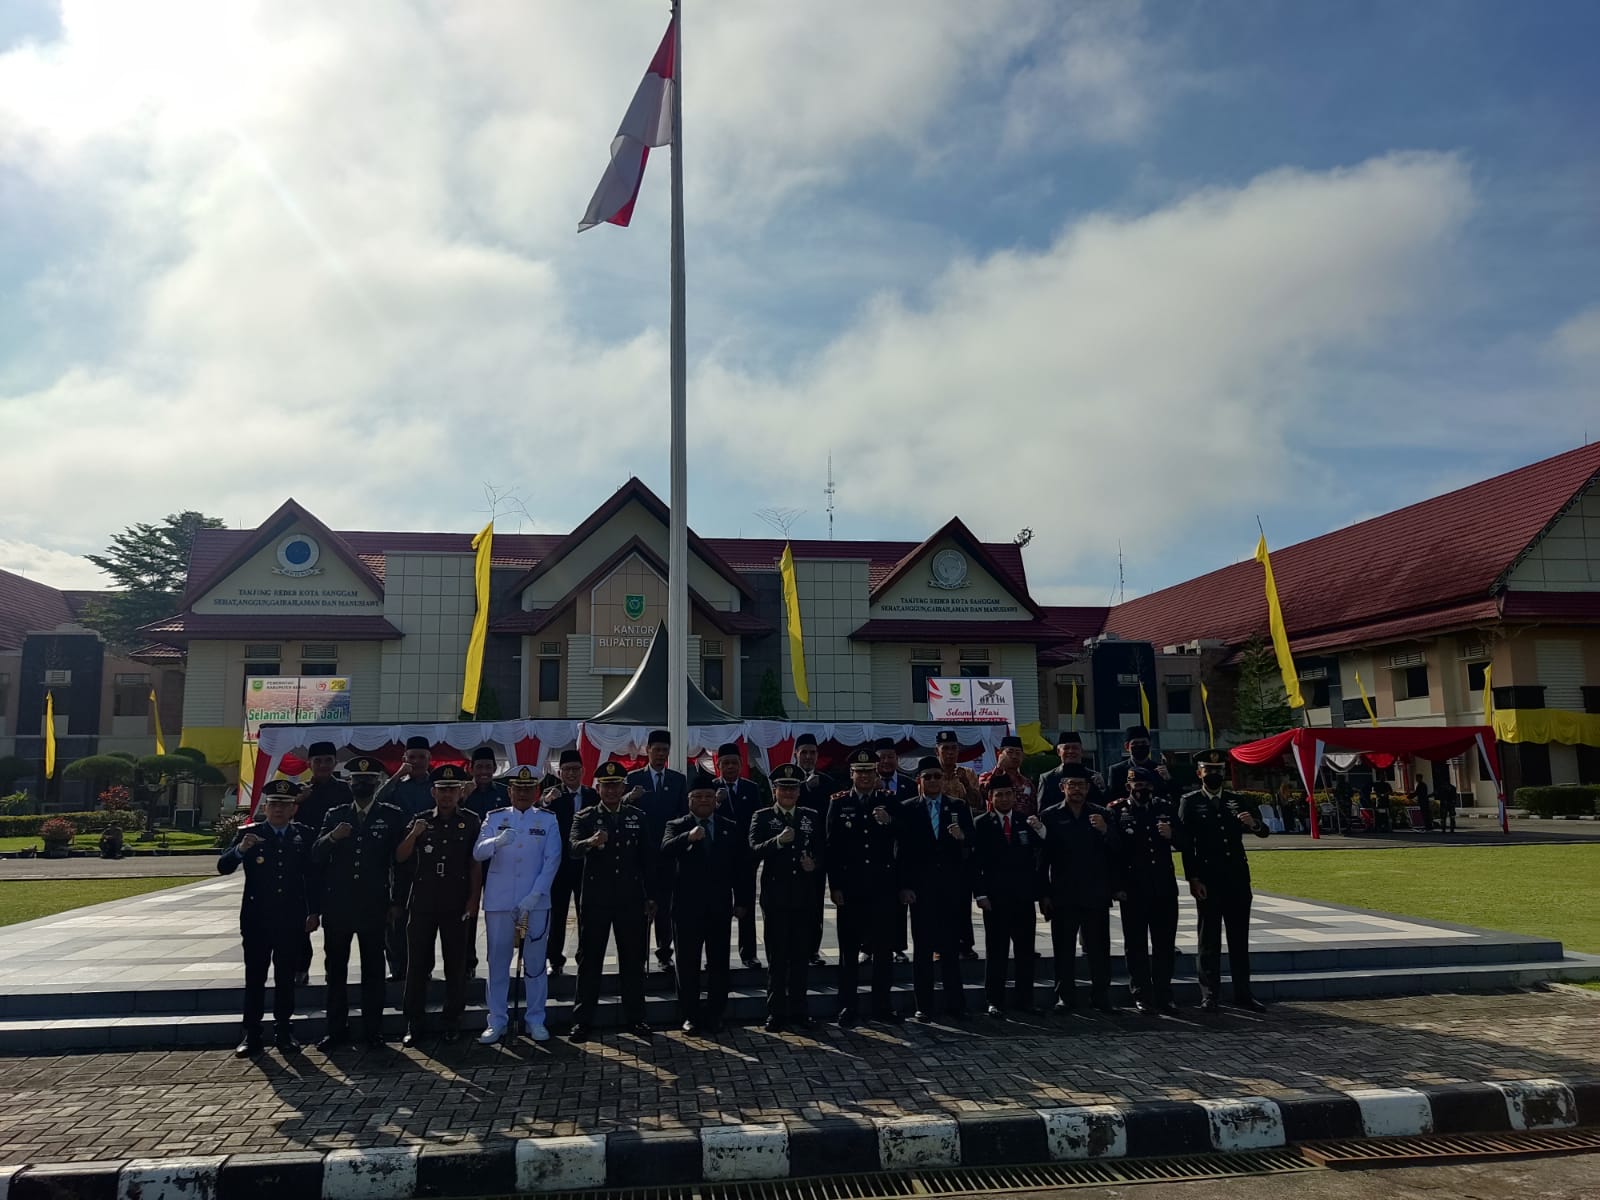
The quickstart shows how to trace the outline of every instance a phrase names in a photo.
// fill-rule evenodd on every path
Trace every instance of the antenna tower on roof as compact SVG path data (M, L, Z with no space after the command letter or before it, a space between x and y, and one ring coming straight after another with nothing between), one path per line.
M827 499L828 533L829 540L833 540L834 528L834 498L836 491L832 471L831 450L828 455L827 466L827 481L824 493Z

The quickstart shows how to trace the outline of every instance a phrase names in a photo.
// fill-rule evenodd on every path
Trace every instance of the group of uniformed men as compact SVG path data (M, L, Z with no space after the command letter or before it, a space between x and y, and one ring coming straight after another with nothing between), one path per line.
M1132 997L1140 1013L1171 1013L1179 887L1171 855L1178 850L1198 913L1198 974L1204 1011L1220 1007L1220 945L1226 932L1235 1004L1262 1011L1250 988L1248 933L1251 891L1243 837L1268 835L1256 809L1226 787L1227 758L1220 750L1198 755L1199 786L1181 797L1143 727L1133 726L1108 784L1086 766L1077 733L1058 737L1059 765L1032 783L1021 774L1021 739L1004 737L995 769L979 777L960 764L957 733L944 730L910 776L900 773L896 745L887 738L848 756L849 786L841 790L817 768L818 746L809 733L796 738L794 760L770 772L771 805L747 777L739 745L719 747L716 772L671 770L668 733L652 731L640 770L603 762L586 788L577 751L563 751L556 776L522 766L496 781L494 751L480 747L468 768L432 764L426 738L410 739L402 766L388 781L378 759L360 755L343 764L348 785L333 777L335 747L323 741L310 747L311 782L273 781L264 788L264 820L243 826L218 862L221 873L246 868L241 920L247 983L241 1057L261 1052L267 966L273 966L276 1046L293 1051L294 986L310 967L309 932L323 928L328 1022L319 1049L350 1043L347 974L352 940L359 946L363 1032L368 1044L381 1044L385 958L404 981L405 1045L422 1038L436 945L441 948L445 981L442 1037L453 1041L463 1012L481 908L488 956L486 1045L508 1034L511 959L519 950L528 1033L544 1042L547 975L562 973L568 908L576 903L578 979L571 1040L585 1041L595 1016L609 943L615 939L624 1022L645 1038L644 979L652 927L657 965L675 974L683 1030L716 1032L727 1004L734 923L741 963L756 968L756 903L768 967L767 1030L809 1026L808 971L819 959L825 898L835 906L839 955L836 1022L899 1021L891 990L909 919L916 1020L933 1020L938 983L946 1017L966 1016L961 960L975 957L972 905L982 914L987 1014L1033 1010L1037 916L1049 922L1055 964L1054 1009L1077 1007L1076 952L1082 944L1094 1009L1112 1011L1109 909L1119 903ZM869 1005L859 1007L861 967L870 963Z

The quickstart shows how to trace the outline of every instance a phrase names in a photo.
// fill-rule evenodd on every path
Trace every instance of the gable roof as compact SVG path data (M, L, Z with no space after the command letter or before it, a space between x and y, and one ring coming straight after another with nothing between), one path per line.
M631 477L569 534L563 538L535 565L511 586L510 594L518 595L587 539L631 502L637 502L666 526L670 525L670 509L637 477ZM689 549L738 590L746 599L755 600L754 589L711 546L690 530L688 534Z
M875 602L881 594L897 582L940 540L948 538L956 542L1002 585L1008 589L1030 614L1036 618L1042 616L1042 611L1028 593L1025 584L1019 587L1016 581L1010 579L1006 570L958 517L952 517L946 524L903 556L871 590L870 600Z
M244 538L218 563L197 579L192 553L188 581L179 605L186 610L251 557L287 529L297 524L305 525L315 537L349 567L375 595L381 597L384 591L384 582L340 535L331 530L305 508L290 497L261 526Z
M1600 444L1582 447L1273 552L1273 566L1285 620L1295 648L1331 648L1371 638L1396 639L1405 619L1470 607L1474 601L1491 601L1516 562L1600 473ZM1260 568L1252 558L1114 607L1105 630L1125 639L1149 641L1157 646L1213 637L1234 646L1269 628Z
M21 650L26 633L46 632L73 621L76 614L65 592L8 571L0 570L0 650Z

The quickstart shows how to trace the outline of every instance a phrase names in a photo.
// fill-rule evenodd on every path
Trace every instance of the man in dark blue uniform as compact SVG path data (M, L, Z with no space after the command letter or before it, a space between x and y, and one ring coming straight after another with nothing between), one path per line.
M725 743L719 747L717 754L717 769L718 811L735 822L741 839L748 843L749 825L756 811L767 805L760 788L752 781L743 777L743 760L737 743ZM743 967L757 970L761 965L756 953L757 939L756 921L753 906L746 906L738 921L738 951ZM743 862L751 874L750 887L754 882L754 862L746 855Z
M547 956L552 977L561 977L566 961L564 951L570 911L580 902L583 863L571 854L571 828L574 815L583 808L598 802L598 793L582 784L583 763L580 752L574 748L561 751L558 767L559 786L545 790L540 801L556 818L562 841L562 857L551 893L551 925L547 950Z
M776 767L770 777L775 804L758 812L750 823L749 846L760 867L760 897L769 974L766 1030L778 1033L787 1025L810 1028L807 1000L807 974L811 950L811 911L816 891L813 876L823 870L825 834L815 812L798 806L803 774L792 763Z
M1118 884L1125 955L1136 1009L1146 1015L1158 1012L1172 1015L1178 1012L1171 985L1175 958L1175 941L1178 919L1178 889L1172 861L1172 851L1183 848L1182 826L1175 803L1158 794L1163 780L1150 768L1135 768L1129 775L1130 795L1111 804L1113 835L1117 844Z
M384 937L391 915L395 853L406 831L406 819L397 807L375 801L375 794L385 773L378 759L361 756L347 761L344 768L354 797L351 803L329 809L311 855L320 868L326 987L326 1031L317 1048L326 1051L349 1044L347 979L352 938L359 947L361 1005L365 1040L369 1046L381 1046L385 986Z
M1252 1012L1265 1012L1265 1005L1252 995L1249 952L1249 922L1253 896L1244 839L1246 833L1265 839L1269 833L1257 810L1244 796L1226 789L1227 755L1221 750L1209 750L1197 756L1196 764L1201 773L1200 787L1181 798L1179 813L1185 836L1183 858L1185 875L1196 902L1198 918L1198 972L1204 1012L1215 1012L1219 1009L1221 978L1221 942L1225 927L1235 1004Z
M917 794L917 785L914 778L899 770L899 753L895 739L885 736L874 740L872 748L877 760L877 788L891 796L896 801L915 798ZM894 941L894 962L907 964L911 961L906 952L909 943L908 932L910 918L909 907L902 914Z
M815 734L801 733L795 738L793 763L801 770L804 778L799 805L815 811L825 830L828 824L830 799L839 787L839 783L819 768L819 748ZM813 934L813 945L810 963L811 967L824 967L828 964L820 952L823 935L823 898L819 891ZM760 967L758 961L745 965Z
M1109 915L1115 880L1115 850L1108 811L1088 802L1089 774L1086 768L1064 768L1064 802L1041 813L1038 832L1044 843L1040 859L1040 912L1051 924L1058 1013L1076 1008L1076 952L1080 934L1091 976L1091 1004L1101 1012L1112 1013Z
M913 944L913 973L917 1020L933 1020L936 956L942 981L946 1012L952 1019L961 1020L966 1013L959 945L964 916L973 903L971 860L973 825L969 805L942 795L943 770L936 756L921 758L917 772L918 796L900 801L896 816L902 899L909 905Z
M747 871L748 837L729 808L719 806L719 779L700 769L689 779L689 813L668 822L661 848L661 876L673 876L677 992L684 1033L713 1033L720 1030L729 990L730 927L733 919L748 912L753 876ZM702 1002L700 993L702 955L706 966L706 994Z
M645 817L652 851L660 846L666 825L671 820L688 812L686 776L668 766L671 754L670 734L665 730L652 730L647 738L645 767L627 774L624 802L639 809ZM652 924L656 945L655 957L660 971L670 972L672 968L671 890L669 886L657 893ZM644 950L648 951L648 929Z
M904 905L900 903L894 799L877 789L877 762L874 754L865 748L855 751L850 758L852 788L836 793L829 802L826 846L828 882L835 910L839 952L839 1025L848 1026L856 1021L860 953L872 955L871 1020L899 1021L892 999L893 973L892 950L898 928L904 927Z
M988 1016L1003 1017L1008 957L1016 959L1014 1005L1017 1010L1030 1013L1034 1005L1036 903L1039 897L1038 874L1040 817L1031 817L1032 826L1014 811L1016 795L1012 779L996 776L989 789L989 811L974 822L975 893L977 905L982 912L985 947L985 986Z
M429 774L431 770L431 742L427 736L415 735L407 738L401 764L396 771L378 790L376 801L396 806L408 822L433 807L433 802ZM387 927L385 948L390 981L403 981L406 975L407 961L407 939L404 912L401 907ZM408 887L411 868L409 864L397 867L397 872L405 878L397 880L397 891Z
M349 803L352 799L349 784L335 776L336 746L330 741L318 741L309 746L308 757L311 777L300 790L295 818L296 822L304 825L315 834L321 830L324 817L330 808ZM295 982L300 986L308 986L313 957L312 945L308 934L302 941L302 966Z
M266 820L243 825L218 860L218 872L227 876L243 865L246 879L240 907L240 926L245 967L244 1037L234 1052L238 1058L253 1057L263 1050L262 1025L268 967L272 967L274 982L275 1045L287 1053L300 1049L292 1031L296 977L302 960L302 941L318 928L319 883L311 854L315 833L293 819L301 786L291 780L273 780L262 788Z

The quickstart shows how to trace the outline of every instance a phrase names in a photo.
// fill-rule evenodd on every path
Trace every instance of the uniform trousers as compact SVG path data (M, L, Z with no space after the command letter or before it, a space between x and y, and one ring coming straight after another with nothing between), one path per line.
M1198 917L1198 949L1197 972L1203 998L1215 998L1221 989L1221 943L1224 929L1227 937L1230 975L1235 999L1243 1000L1251 996L1249 948L1249 921L1253 895L1247 890L1242 892L1217 893L1208 891L1207 899L1196 901Z
M566 959L564 952L570 910L581 904L581 863L563 863L558 869L551 888L551 924L549 933L547 957L550 964L558 968L564 966Z
M730 972L729 959L732 913L726 905L699 910L691 906L686 909L680 900L679 910L674 914L676 944L675 967L677 996L681 1020L689 1021L720 1021L724 1014L728 997ZM701 1002L702 958L705 962L705 1001Z
M742 963L757 957L758 937L755 905L747 905L742 916L737 919L738 927L737 950ZM747 881L747 892L754 893L755 868L751 867ZM820 918L819 916L817 935L817 943L820 947Z
M966 891L944 891L931 887L916 890L917 900L909 906L913 945L913 980L917 1009L925 1013L932 1013L935 987L935 955L938 955L938 974L942 979L946 1008L951 1015L961 1015L965 1010L964 987L958 950L963 910L971 905Z
M465 1011L467 990L467 942L469 925L460 912L422 912L412 911L407 922L408 960L403 1006L408 1023L414 1027L420 1026L426 1013L427 991L435 959L434 950L436 939L441 948L446 990L443 1018L447 1026L453 1027Z
M652 923L656 947L655 954L658 963L664 965L670 961L674 952L672 921L673 895L674 891L672 883L668 882L661 885L657 897L657 909ZM645 943L641 944L641 962L644 958L644 952L648 950L648 936Z
M302 940L304 936L303 919L279 926L253 923L242 926L241 930L245 968L244 1030L247 1035L260 1033L265 1005L265 990L269 964L272 968L274 992L274 1018L280 1032L287 1032L294 1012L295 992L295 977L303 960Z
M1072 1007L1076 1002L1076 953L1080 936L1089 967L1091 983L1091 1003L1109 1001L1111 972L1110 955L1109 906L1056 903L1052 906L1051 937L1056 977L1056 993L1058 1000Z
M360 1000L364 1031L367 1037L380 1037L385 998L384 919L361 926L347 924L336 917L323 922L326 989L326 1028L329 1035L339 1037L347 1032L349 1011L348 978L352 938L358 945L360 978Z
M1155 894L1132 892L1121 903L1121 923L1131 992L1135 1001L1162 1005L1171 1001L1178 913L1178 894L1174 891Z
M307 973L311 970L314 960L314 950L309 933L301 933L301 971Z
M811 928L809 909L763 905L764 946L768 959L767 1013L770 1019L784 1020L808 1017L807 978L810 955Z
M403 914L397 918L389 920L386 924L384 934L385 950L390 976L403 980L407 976L408 956L408 939L407 922Z
M486 936L488 1026L503 1031L507 1026L511 968L516 940L515 929L517 910L485 911L483 918ZM523 941L523 976L525 1018L529 1026L545 1024L548 988L546 944L553 920L551 908L529 913L527 932Z
M1004 1009L1008 958L1015 959L1015 1005L1023 1009L1031 1009L1034 1001L1036 919L1034 902L1030 899L1013 897L1005 898L990 896L990 910L983 913L985 953L985 989L988 1004Z
M894 967L892 953L897 927L903 923L903 908L894 892L883 895L850 899L835 908L839 953L838 985L841 1010L851 1010L856 1007L860 973L859 956L863 950L871 955L871 995L873 1016L887 1017L893 1009L892 992Z
M586 896L579 907L578 954L578 1002L573 1013L573 1024L591 1025L597 1009L608 943L614 932L617 945L621 997L625 1020L629 1025L643 1022L645 1015L643 967L646 943L646 921L642 900L623 907Z

